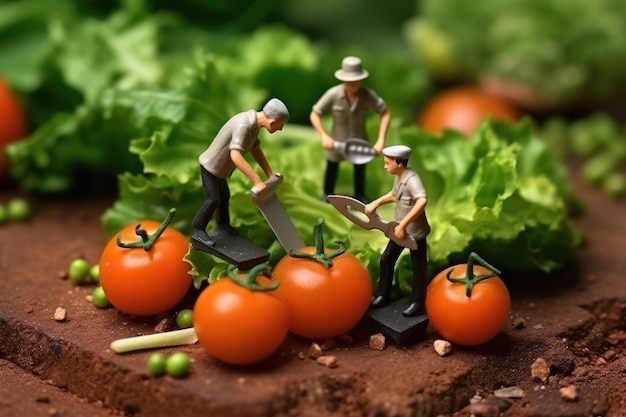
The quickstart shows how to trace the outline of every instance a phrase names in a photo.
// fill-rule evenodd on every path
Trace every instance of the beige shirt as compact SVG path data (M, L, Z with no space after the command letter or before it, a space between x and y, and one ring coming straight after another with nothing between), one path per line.
M239 150L244 154L248 153L250 150L259 144L258 134L260 130L257 121L257 113L254 109L237 114L229 119L220 130L207 150L199 156L199 163L209 172L219 178L227 178L232 174L236 167L230 156L230 150Z
M428 198L420 177L414 170L409 168L401 178L396 177L393 184L392 193L396 199L396 207L394 213L394 220L401 221L409 212L413 207L417 198ZM417 240L425 238L430 233L430 227L424 211L417 219L409 224L406 229L407 234Z
M345 88L342 83L328 89L313 107L313 111L321 115L332 111L332 125L330 136L335 140L340 142L350 138L356 138L367 139L366 125L366 121L368 110L372 109L379 114L388 109L384 100L370 89L363 87L359 89L355 101L350 105L345 93ZM339 152L332 150L325 150L326 158L334 163L343 160L342 156Z

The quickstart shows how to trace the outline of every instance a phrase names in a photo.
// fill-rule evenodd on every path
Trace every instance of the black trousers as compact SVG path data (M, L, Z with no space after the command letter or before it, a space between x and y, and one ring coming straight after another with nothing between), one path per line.
M324 194L329 195L334 194L335 186L336 185L339 168L339 162L332 162L327 160L327 164L324 181ZM354 194L357 196L363 196L365 193L365 180L366 164L354 165Z
M218 226L224 225L229 227L230 223L229 206L230 193L227 181L226 179L219 178L209 172L201 166L201 175L204 192L206 197L205 201L196 214L192 222L193 229L201 230L205 230L214 215Z
M412 287L412 295L411 302L419 303L422 308L425 304L426 288L429 282L428 274L427 253L427 247L426 238L417 241L418 246L418 250L410 250L413 280ZM402 252L405 248L390 240L382 254L380 260L380 267L379 290L380 294L388 300L390 299L394 274L395 265Z

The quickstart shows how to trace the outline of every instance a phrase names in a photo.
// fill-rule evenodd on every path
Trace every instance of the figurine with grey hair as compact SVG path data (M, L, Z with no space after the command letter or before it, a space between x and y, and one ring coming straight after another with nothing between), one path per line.
M369 73L363 67L360 58L349 56L343 59L341 68L335 72L335 77L342 82L326 91L313 107L310 116L311 123L321 138L327 162L324 180L322 200L326 200L328 195L334 194L339 170L339 163L345 158L339 150L336 143L354 139L367 141L366 121L369 110L374 110L380 117L378 136L373 147L379 155L384 147L391 116L383 99L378 96L373 90L362 86L362 81L368 77ZM365 195L365 164L354 164L354 194L357 199L365 203L370 202ZM326 131L322 119L322 115L332 112L332 127L330 133Z
M388 305L390 301L395 265L405 247L397 243L408 236L414 239L417 244L417 249L410 249L410 253L412 269L412 295L409 306L401 313L408 318L424 313L424 306L427 286L429 281L427 259L427 245L426 238L430 231L425 211L427 196L425 189L417 172L408 166L411 150L408 146L401 145L395 145L383 149L384 167L391 174L396 177L391 191L366 205L364 212L370 217L379 206L395 202L394 220L398 223L393 230L394 238L389 241L380 259L379 295L372 301L371 308L379 308Z
M288 109L282 101L276 98L271 98L265 105L261 111L250 110L236 114L227 121L219 131L209 147L199 157L202 182L206 198L204 203L197 212L192 222L194 230L192 240L195 245L205 249L210 249L216 245L212 236L236 236L237 232L230 224L229 205L230 193L227 181L235 169L239 169L253 184L261 195L267 186L250 164L245 159L245 154L250 153L268 178L273 178L274 174L261 148L261 144L258 136L261 128L265 128L270 134L283 129L289 118ZM218 233L209 235L206 229L214 214Z

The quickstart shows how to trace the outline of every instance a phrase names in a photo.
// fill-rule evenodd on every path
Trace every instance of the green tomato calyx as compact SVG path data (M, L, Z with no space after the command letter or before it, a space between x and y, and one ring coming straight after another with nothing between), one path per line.
M235 271L236 267L233 265L229 265L227 269L227 276L237 284L252 291L270 291L275 290L279 284L278 280L269 285L261 285L256 282L257 277L262 273L268 277L271 271L271 268L268 263L261 263L250 269L244 278L240 278Z
M176 212L176 208L171 208L166 218L159 227L152 235L148 234L146 230L141 227L141 224L137 224L135 228L135 233L142 239L139 241L127 243L122 242L122 233L117 236L116 242L119 247L126 248L142 248L146 251L150 250L160 236L170 224Z
M345 243L339 240L335 241L340 247L335 252L327 253L325 251L324 239L322 226L324 222L324 218L319 218L316 223L314 229L316 252L312 254L305 253L298 250L290 250L289 256L296 258L312 260L324 264L327 268L331 268L333 265L332 259L344 253L346 249Z
M451 275L455 268L449 270L446 275L447 280L453 283L460 283L466 285L466 296L470 299L472 289L475 284L481 281L497 276L501 274L499 270L490 264L474 252L471 252L468 258L466 272L465 276L458 278L452 278ZM491 273L480 275L474 275L474 263L478 263L492 272Z

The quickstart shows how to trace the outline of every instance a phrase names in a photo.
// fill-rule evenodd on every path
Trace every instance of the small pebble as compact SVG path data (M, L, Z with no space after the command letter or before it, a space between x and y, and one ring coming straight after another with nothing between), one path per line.
M312 359L317 359L323 355L323 351L320 345L316 343L311 343L307 356Z
M321 356L316 359L316 363L331 368L333 368L337 367L337 360L336 356L330 355L323 355L325 356Z
M66 320L66 311L65 309L61 307L57 307L54 313L54 320L60 322L62 322Z
M438 355L442 357L448 355L452 350L452 346L450 342L445 340L435 340L433 344L434 350L436 351Z
M559 392L561 396L561 398L567 401L575 401L579 398L578 397L577 389L575 385L568 385L568 386L560 388Z
M517 317L513 319L512 324L514 329L519 330L520 330L526 327L526 322L524 318L520 317Z
M376 333L378 334L371 335L369 341L369 348L371 349L378 350L382 350L385 348L386 344L386 340L384 335L380 333Z
M548 365L544 358L537 358L531 366L531 377L536 380L538 380L544 383L547 382L548 378L550 374L550 370Z
M501 398L520 398L524 397L524 392L520 387L516 386L509 386L511 387L507 387L495 390L494 393L495 396Z

